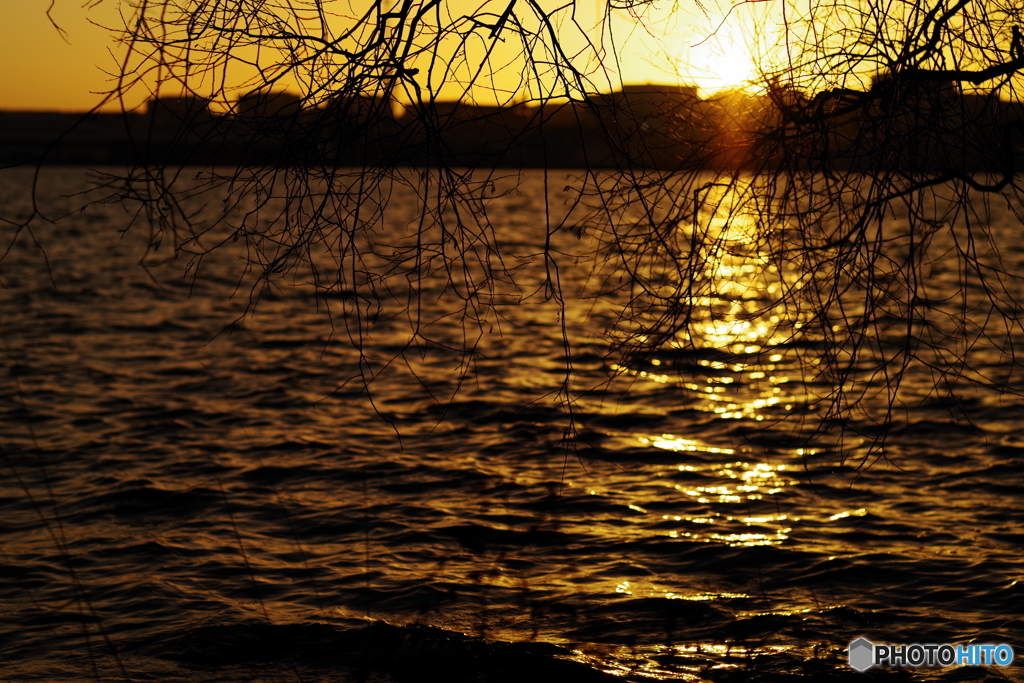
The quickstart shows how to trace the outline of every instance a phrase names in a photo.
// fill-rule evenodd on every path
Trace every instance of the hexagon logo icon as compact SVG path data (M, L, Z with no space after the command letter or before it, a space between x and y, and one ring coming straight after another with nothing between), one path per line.
M866 639L862 637L850 643L848 651L848 657L849 665L854 669L860 672L865 671L873 665L874 653L874 645Z

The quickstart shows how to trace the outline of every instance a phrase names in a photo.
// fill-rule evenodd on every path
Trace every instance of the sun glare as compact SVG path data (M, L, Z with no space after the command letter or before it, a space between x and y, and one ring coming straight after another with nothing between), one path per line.
M650 32L634 41L625 54L623 76L637 82L652 82L666 79L685 86L696 86L700 95L706 97L732 90L755 92L761 89L761 75L779 62L779 42L782 26L775 3L740 3L733 5L731 0L707 0L703 10L677 8L652 16L649 24Z
M744 51L737 51L722 55L716 62L712 73L700 80L698 84L702 89L713 92L730 89L740 89L750 87L752 81L756 76L755 66L749 54Z
M704 97L728 90L750 90L757 77L757 68L749 47L742 40L726 35L716 35L704 43L690 47L680 75L692 81Z

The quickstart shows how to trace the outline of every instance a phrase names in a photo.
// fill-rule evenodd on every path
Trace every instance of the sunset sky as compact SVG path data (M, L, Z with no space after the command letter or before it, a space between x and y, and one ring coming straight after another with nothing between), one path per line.
M84 111L102 102L102 94L113 87L112 73L117 72L120 47L107 31L96 25L117 26L121 21L118 0L102 0L93 7L83 8L78 0L54 0L51 16L66 33L65 39L46 16L49 0L28 0L0 3L0 109ZM684 83L701 85L707 92L736 85L752 77L754 66L749 51L755 22L736 13L714 39L693 47L707 37L723 16L727 4L716 10L714 3L705 3L709 15L670 12L671 2L654 6L644 26L623 12L616 13L611 27L621 58L617 64L607 59L604 66L610 69L609 89L618 83ZM587 9L593 10L593 22L602 3L578 3L584 23ZM452 0L453 7L478 8L482 0Z
M80 0L55 0L52 15L67 33L66 42L45 15L50 0L25 0L0 3L0 88L0 109L81 111L89 109L100 101L100 95L94 94L111 88L110 77L100 69L112 70L116 62L108 50L117 48L106 31L90 24L88 20L113 23L118 17L115 2L106 2L88 12L82 8Z

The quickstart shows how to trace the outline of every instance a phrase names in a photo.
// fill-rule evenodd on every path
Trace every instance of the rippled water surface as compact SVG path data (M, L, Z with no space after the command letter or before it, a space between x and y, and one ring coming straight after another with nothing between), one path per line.
M255 311L236 247L229 245L193 269L163 246L147 256L144 231L118 232L131 218L117 205L97 204L22 233L0 267L0 317L4 348L0 556L0 679L13 681L142 680L396 680L491 681L564 680L862 680L843 664L846 644L858 636L889 642L1006 642L1024 649L1022 403L1010 395L959 396L974 424L951 418L951 398L931 397L897 418L883 458L864 471L840 465L829 445L794 445L778 419L813 414L813 352L791 345L778 317L742 315L746 290L790 278L737 249L716 261L716 283L693 330L700 352L667 350L629 368L607 359L615 301L571 297L587 282L586 241L565 235L560 273L567 296L564 313L537 295L508 308L468 360L460 342L415 359L417 379L397 363L366 393L345 380L358 366L350 338L326 316L332 301L296 280L263 293ZM543 187L539 173L527 173L491 213L529 280L544 229ZM58 196L86 188L82 170L47 169L45 210L53 219L82 201ZM29 173L5 171L0 189L2 215L15 219L29 212ZM400 352L404 337L385 309L368 347L385 360ZM998 670L915 670L914 679L1022 679L1017 666ZM565 448L566 413L558 399L568 361L574 367L576 449ZM439 304L424 316L437 338L459 339L464 321ZM414 200L393 195L393 230L413 221ZM1019 221L998 213L1009 254L1020 252Z

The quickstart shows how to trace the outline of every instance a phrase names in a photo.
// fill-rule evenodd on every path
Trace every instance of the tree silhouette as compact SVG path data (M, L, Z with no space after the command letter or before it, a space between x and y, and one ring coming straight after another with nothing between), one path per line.
M563 257L552 238L567 231L590 239L596 297L613 290L625 302L609 333L611 365L626 377L649 371L651 362L680 374L708 371L694 365L694 352L709 349L707 320L738 324L767 318L761 338L714 349L725 363L783 346L805 355L820 388L793 439L805 442L831 432L842 453L848 416L861 412L879 424L861 464L876 456L900 408L922 399L900 389L909 372L925 377L938 395L956 398L979 387L1016 392L1014 342L1022 332L1017 282L991 226L991 203L1020 199L1015 179L1024 140L1018 71L1024 67L1020 6L990 1L776 3L761 29L775 49L760 65L759 94L698 98L693 91L651 97L606 94L617 86L606 68L618 57L610 13L624 9L642 27L648 2L609 3L589 24L578 4L515 0L465 7L440 0L364 3L231 1L188 3L154 0L136 4L120 32L127 52L114 96L122 100L174 93L183 125L161 145L140 139L147 150L132 173L109 182L119 198L138 207L156 242L168 241L197 260L229 239L246 242L249 272L258 276L251 305L283 279L301 272L332 302L326 310L359 358L349 378L367 388L384 373L417 373L417 364L433 346L462 345L461 378L469 378L479 341L501 325L501 306L539 295L564 312ZM488 212L500 177L527 152L551 169L561 165L557 144L566 136L580 138L577 180L564 207L548 206L546 244L528 276L514 263ZM380 233L389 196L396 186L414 187L421 200L419 225L401 238ZM449 314L460 316L465 333L461 340L434 338L421 301L436 281L447 283ZM222 208L196 222L178 200L198 187L177 165L207 163L201 186ZM730 267L761 272L755 294L722 290ZM371 341L376 327L403 324L405 343L385 353ZM567 359L559 398L571 420L573 364ZM195 102L221 108L221 116L190 122ZM735 20L731 10L714 17L723 25ZM981 359L981 350L999 355L1000 364Z
M194 284L232 258L244 316L265 306L291 325L295 291L324 315L341 404L326 417L356 428L350 441L297 444L294 431L337 432L283 384L301 380L317 354L273 368L276 384L263 393L261 367L227 390L200 360L202 383L177 375L189 357L157 368L189 397L220 390L226 401L189 422L175 395L132 404L119 395L80 417L73 403L50 442L35 435L53 411L31 411L19 378L35 372L7 349L16 405L10 412L29 432L4 458L22 515L12 533L50 538L18 551L27 570L9 563L17 588L56 585L20 622L30 635L64 617L79 627L97 681L106 652L127 680L130 666L114 636L138 627L141 639L171 639L172 657L189 666L311 659L410 680L522 679L518 665L543 651L379 623L360 630L285 623L256 572L269 567L268 589L299 592L302 613L329 588L352 614L373 602L377 578L401 588L395 610L418 620L447 609L488 636L490 596L522 617L519 635L569 634L580 641L669 655L681 636L746 653L746 669L725 670L700 648L681 674L772 681L777 662L756 670L753 655L774 636L808 641L802 671L817 671L827 629L895 628L914 611L871 614L870 574L900 575L880 588L931 607L950 593L927 584L975 568L956 556L945 574L929 558L920 575L875 557L840 565L830 545L893 537L886 554L912 554L967 519L1012 546L1008 506L989 514L988 482L1006 476L1004 466L938 487L931 506L910 497L894 503L880 532L839 529L760 564L791 529L781 523L804 503L771 496L791 485L789 454L867 468L921 403L970 421L973 402L991 393L1020 394L1021 248L1014 240L1023 205L1017 171L1024 158L1022 7L1004 1L765 3L759 75L751 88L708 96L689 86L629 86L615 81L614 12L626 13L642 31L652 9L648 2L610 2L594 17L581 3L506 0L469 7L446 0L346 3L323 0L141 0L124 6L121 69L106 102L121 102L133 146L127 171L103 170L101 189L135 213L130 230L146 234L153 261L178 259ZM618 612L603 566L594 599L578 609L571 594L597 574L567 566L574 557L647 551L621 533L623 509L637 510L632 479L576 516L549 458L517 495L503 472L514 459L549 455L562 426L566 450L654 411L683 404L741 422L696 425L734 450L663 435L661 444L710 468L690 473L673 452L672 476L705 478L698 493L653 477L651 500L701 512L694 525L735 509L717 531L666 547L661 506L637 526L668 576L694 556L699 599L621 593L631 607ZM461 429L431 435L398 471L388 459L393 442L358 424L364 413L344 403L366 397L382 419L403 427L383 399L416 404L417 424L478 419L477 404L454 405L491 346L529 315L559 325L561 350L533 354L560 419L534 406L508 419L507 394L483 405L494 432L453 446ZM35 265L24 258L48 198L15 190L2 261ZM669 384L676 392L623 414L579 408L596 393L635 382ZM958 490L972 513L906 541L908 510L933 510ZM100 368L116 368L118 351L164 334L166 317L142 334L112 323L90 345L119 340ZM1005 564L963 591L995 614L1012 578ZM86 404L112 384L87 367L68 396ZM135 522L153 514L182 538L149 547ZM775 621L766 594L809 589L813 602L783 602L788 621ZM144 609L108 632L103 619L123 607L158 603L150 634ZM89 422L125 411L109 444L89 432ZM193 326L152 355L207 341L206 330ZM229 373L249 362L240 343L213 356ZM580 317L607 357L576 353ZM814 593L818 584L852 589L858 609ZM58 549L70 587L48 577L47 541ZM63 399L48 371L39 371L40 403ZM23 318L50 310L13 285ZM808 506L823 521L867 512L844 507ZM946 631L975 638L974 605ZM52 315L57 340L91 332ZM244 434L246 425L263 429L270 415L284 423L264 440ZM553 676L584 676L555 649ZM756 601L732 608L735 574ZM741 10L707 11L722 32ZM308 498L277 495L290 476L298 493L323 485ZM21 454L38 467L39 484L21 476ZM310 455L299 467L276 455L293 448ZM504 501L512 504L493 520L475 510ZM133 521L124 531L104 531L106 516ZM95 293L54 308L73 311L104 295ZM562 567L548 551L561 542L572 546ZM153 593L180 570L185 588ZM257 406L248 416L228 405L237 395ZM530 202L517 203L518 188L541 185ZM914 452L939 451L948 429ZM410 513L410 526L392 533L390 519ZM597 532L562 532L563 517ZM292 345L306 317L276 340ZM378 532L388 555L370 558ZM70 260L104 253L96 242ZM47 369L79 363L70 352ZM616 457L658 458L613 448ZM197 592L199 608L177 595ZM266 624L235 624L255 614ZM49 461L68 469L51 478Z

